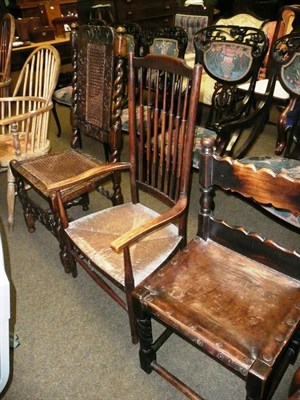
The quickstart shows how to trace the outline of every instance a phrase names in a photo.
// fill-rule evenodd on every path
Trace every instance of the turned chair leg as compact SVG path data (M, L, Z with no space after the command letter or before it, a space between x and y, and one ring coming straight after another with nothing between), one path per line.
M10 166L8 166L7 175L7 200L8 218L8 222L9 230L11 231L13 230L14 218L15 198L15 179L12 173Z

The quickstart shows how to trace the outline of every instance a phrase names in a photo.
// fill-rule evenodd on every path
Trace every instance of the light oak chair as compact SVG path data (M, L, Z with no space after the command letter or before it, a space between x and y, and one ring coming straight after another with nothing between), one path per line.
M272 87L270 81L270 94L265 96L261 102L257 102L254 90L258 77L261 64L267 51L268 41L262 29L232 25L212 25L198 31L194 38L194 42L196 53L196 61L202 64L207 76L211 78L214 83L210 89L211 97L211 103L205 127L217 133L217 150L220 155L226 154L241 158L247 153L258 136L262 131L268 114ZM248 86L247 90L239 92L239 86L247 81Z
M0 164L2 168L7 168L7 174L8 186L7 191L8 213L8 224L12 228L14 220L15 188L15 179L9 166L10 161L14 159L23 160L40 156L49 152L50 148L50 142L48 138L49 118L49 114L52 107L52 95L56 85L60 68L60 57L58 52L52 45L44 45L37 48L30 54L23 67L19 75L15 88L11 97L0 97Z

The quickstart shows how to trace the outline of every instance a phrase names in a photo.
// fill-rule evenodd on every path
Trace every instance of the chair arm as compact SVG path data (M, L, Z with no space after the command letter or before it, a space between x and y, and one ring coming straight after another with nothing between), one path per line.
M46 185L47 190L52 193L63 190L73 186L90 180L98 176L109 173L117 171L126 171L130 169L130 163L126 162L117 162L113 163L104 163L96 167L90 169L65 180Z
M23 96L21 97L10 97L0 98L0 105L6 102L10 109L17 110L23 109L30 110L22 113L19 112L14 115L10 115L6 117L0 119L0 126L10 125L11 124L20 122L32 118L48 111L52 109L53 105L52 103L46 105L46 102L45 98L36 97L32 96ZM41 103L42 105L33 110L30 109L30 103L35 102ZM22 104L17 107L18 103Z
M150 233L159 228L173 221L182 215L186 208L188 203L186 195L185 197L180 198L178 202L171 208L167 211L160 215L146 222L138 227L131 230L122 235L111 243L110 246L114 251L119 252L130 245L131 245Z

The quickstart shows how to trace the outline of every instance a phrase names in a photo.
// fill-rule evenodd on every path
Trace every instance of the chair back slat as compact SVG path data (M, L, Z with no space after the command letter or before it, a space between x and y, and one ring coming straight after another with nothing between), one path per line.
M272 74L274 74L283 88L289 94L289 101L279 118L276 151L277 155L283 154L287 157L300 159L300 140L299 127L300 123L299 116L299 104L300 86L299 79L300 57L300 32L293 32L278 38L271 49L272 67Z
M177 58L166 56L160 56L152 58L152 54L142 58L132 58L134 72L129 87L129 116L129 122L132 117L130 132L130 140L131 146L136 146L136 162L137 169L136 174L139 184L149 191L154 191L157 195L161 194L170 203L174 203L178 200L180 193L189 190L186 186L187 175L186 171L190 171L191 163L191 155L193 144L194 129L197 101L195 94L199 92L199 87L195 88L193 72L183 61ZM150 64L153 60L158 60L158 64ZM188 123L189 119L193 121L191 127ZM134 87L139 89L138 95Z

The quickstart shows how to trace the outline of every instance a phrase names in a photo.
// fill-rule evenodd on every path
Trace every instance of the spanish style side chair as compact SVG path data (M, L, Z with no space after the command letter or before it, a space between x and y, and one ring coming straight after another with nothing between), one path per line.
M70 179L79 172L83 173L91 168L96 167L104 162L82 152L81 135L86 135L98 142L105 143L110 161L115 162L119 161L122 144L121 119L120 120L123 91L124 68L126 45L121 34L117 35L113 29L109 27L90 25L80 25L75 33L73 58L74 66L74 102L72 112L72 148L59 153L48 154L35 160L15 161L11 163L11 168L16 180L16 185L18 196L22 205L25 219L29 232L35 232L35 221L39 221L60 241L58 214L47 186L61 180ZM96 189L114 204L122 203L123 199L120 188L120 178L118 174L112 174L108 171L107 175L91 179L83 185L74 185L63 192L62 199L64 206L68 208L72 205L82 205L84 209L89 209L89 192ZM27 184L47 202L35 202L35 197L25 190ZM112 188L103 188L103 183L112 182Z
M128 95L129 117L129 161L105 164L71 179L51 184L47 186L56 208L59 209L65 243L62 249L62 259L69 261L69 268L76 276L78 264L128 313L133 344L137 342L135 315L132 308L132 290L150 274L159 267L186 242L186 229L191 177L191 165L195 126L201 75L201 65L196 65L194 69L187 67L183 60L176 57L150 54L144 57L136 57L130 52L129 57L129 78ZM74 221L69 221L62 199L64 191L78 183L82 184L92 178L100 176L109 171L128 171L131 197L129 202L92 213Z

